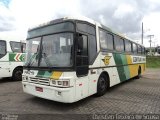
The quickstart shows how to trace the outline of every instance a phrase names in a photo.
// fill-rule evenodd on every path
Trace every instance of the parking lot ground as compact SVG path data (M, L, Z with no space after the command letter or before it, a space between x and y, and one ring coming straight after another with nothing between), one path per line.
M27 94L22 91L22 86L21 81L13 81L7 78L3 79L0 80L0 114L23 114L27 115L34 114L51 114L49 115L56 114L91 114L160 114L160 69L147 69L144 75L139 79L132 79L125 82L121 84L115 86L109 89L109 90L104 96L100 97L91 96L75 103L69 104L61 103L48 100L40 98Z

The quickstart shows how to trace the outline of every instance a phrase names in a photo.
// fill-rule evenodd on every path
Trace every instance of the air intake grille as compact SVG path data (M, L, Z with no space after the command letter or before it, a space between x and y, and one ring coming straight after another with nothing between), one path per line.
M37 84L45 85L49 85L49 79L43 78L34 77L30 77L29 82Z

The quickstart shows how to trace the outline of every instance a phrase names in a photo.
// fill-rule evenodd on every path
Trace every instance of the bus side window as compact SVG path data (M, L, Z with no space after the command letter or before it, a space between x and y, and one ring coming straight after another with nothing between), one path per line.
M137 46L134 42L132 45L133 45L133 53L136 54L137 54Z
M113 50L113 39L114 41L113 35L112 35L108 33L106 34L107 42L107 46L108 44L107 48L111 50Z
M113 35L109 33L104 32L106 31L101 30L99 31L100 35L100 43L101 49L105 51L106 50L113 50Z
M124 40L120 38L117 36L116 35L114 40L115 44L115 49L120 52L124 52Z
M91 35L88 36L89 44L89 48L88 46L89 52L89 63L90 65L93 64L94 61L97 54L97 45L95 36Z
M6 41L0 40L0 58L4 57L6 54L7 53L6 48Z
M22 43L18 42L11 41L10 43L12 51L14 52L21 53L22 52L21 48L21 44Z
M26 51L26 43L22 43L21 45L21 49L22 53L25 53Z
M138 54L142 54L142 48L139 44L138 47Z
M131 42L127 40L125 40L125 51L127 52L131 52L131 47L132 49L131 45Z

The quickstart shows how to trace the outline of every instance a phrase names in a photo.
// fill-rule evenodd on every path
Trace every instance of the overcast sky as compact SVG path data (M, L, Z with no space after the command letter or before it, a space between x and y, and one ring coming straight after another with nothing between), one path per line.
M77 15L81 16L85 16L95 20L109 27L115 31L122 33L127 36L131 38L137 42L141 43L141 25L143 20L144 26L144 45L149 47L149 39L146 35L154 34L153 43L152 45L160 44L160 34L159 30L160 14L160 0L0 0L0 39L26 39L27 32L28 28L29 28L44 22L61 17L68 16L73 16Z

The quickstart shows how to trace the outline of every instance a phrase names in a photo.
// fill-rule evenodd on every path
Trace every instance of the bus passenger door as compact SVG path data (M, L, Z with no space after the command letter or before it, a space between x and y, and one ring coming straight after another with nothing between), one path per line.
M76 48L76 73L77 77L76 82L76 97L77 99L81 99L87 96L88 94L88 68L89 70L88 61L88 39L86 35L79 34L78 37Z
M80 35L78 38L77 45L77 49L76 64L76 73L78 77L80 77L88 75L88 40L86 35Z

